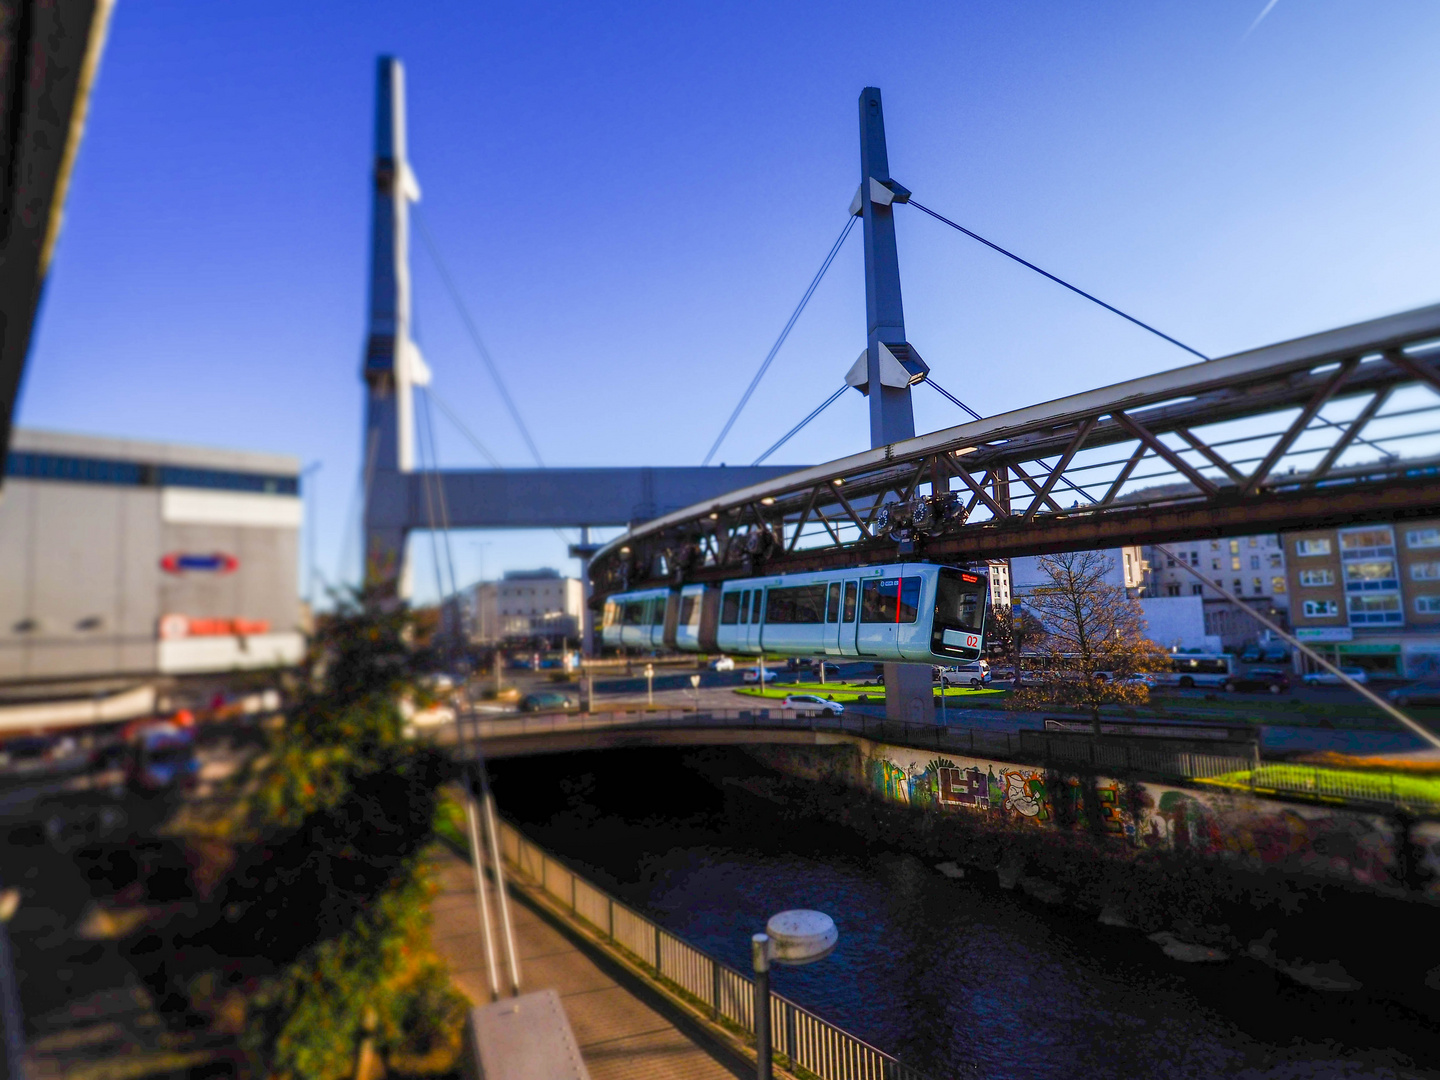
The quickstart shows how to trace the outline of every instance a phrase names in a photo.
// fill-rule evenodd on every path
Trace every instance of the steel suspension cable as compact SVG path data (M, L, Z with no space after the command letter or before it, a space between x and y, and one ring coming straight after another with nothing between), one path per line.
M853 228L857 218L849 215L844 227L779 335L701 464L708 465L745 407L826 273Z
M487 460L496 470L505 468L489 449L460 419L454 410L449 407L443 398L430 387L425 388L427 398L432 399L436 405L461 433Z
M849 386L843 383L837 390L753 462L752 467L761 464L839 398Z
M434 263L447 290L455 304L474 346L488 370L511 417L538 466L545 466L541 456L509 392L489 351L480 335L475 323L433 239L417 206L412 212L424 245Z
M1210 357L1163 332L1049 272L1010 251L921 204L912 197L908 204L1005 256L1032 270L1178 347L1208 362Z

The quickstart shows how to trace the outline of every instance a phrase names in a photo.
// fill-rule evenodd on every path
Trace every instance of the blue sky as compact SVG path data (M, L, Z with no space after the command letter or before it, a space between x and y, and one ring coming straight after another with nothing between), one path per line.
M282 452L324 463L318 474L319 567L329 579L357 572L352 508L360 455L374 57L393 52L408 65L411 158L425 194L421 209L548 464L698 464L841 227L859 175L857 94L872 83L883 89L893 174L926 203L1212 356L1440 300L1440 72L1433 62L1440 8L1428 3L1280 0L1247 37L1266 0L1166 3L489 4L273 3L225 5L119 0L18 410L22 425ZM908 334L942 384L985 415L1187 362L1185 354L905 208L897 216ZM865 341L859 233L849 241L717 459L747 464L836 387ZM507 465L530 461L427 256L414 256L418 335L440 393ZM539 564L572 567L555 532L471 534L454 539L461 580ZM851 391L774 459L804 465L864 448L868 438L863 399ZM914 398L918 431L960 422L956 408L922 386ZM440 417L436 422L443 465L478 465L481 457ZM430 545L418 538L415 580L420 599L435 594Z

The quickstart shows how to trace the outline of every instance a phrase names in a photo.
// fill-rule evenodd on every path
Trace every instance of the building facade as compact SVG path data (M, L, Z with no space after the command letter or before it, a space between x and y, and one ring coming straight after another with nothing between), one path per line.
M1012 601L1011 578L1010 564L1008 560L993 560L988 563L990 600L992 606L998 608L1011 606Z
M1184 541L1148 548L1149 595L1157 597L1197 596L1203 601L1206 636L1218 637L1225 648L1235 650L1270 636L1265 627L1221 595L1214 585L1222 585L1284 628L1288 623L1290 598L1285 549L1279 536L1263 534L1236 538ZM1204 582L1178 564L1186 565L1203 576Z
M583 625L583 585L578 579L561 576L557 570L547 568L527 571L507 571L501 581L478 583L471 591L470 621L472 642L487 645L543 639L555 645L578 643Z
M0 684L113 677L215 673L297 663L305 653L297 575L298 534L302 521L298 460L287 457L19 429L13 435L0 507Z
M1440 518L1424 521L1289 533L1283 536L1290 565L1291 615L1295 636L1334 663L1362 667L1377 675L1410 678L1440 678Z

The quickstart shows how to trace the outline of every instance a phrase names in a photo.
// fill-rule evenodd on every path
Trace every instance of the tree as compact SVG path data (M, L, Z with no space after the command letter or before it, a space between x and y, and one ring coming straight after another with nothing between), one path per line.
M1024 598L1025 611L1041 628L1037 682L1033 688L1020 691L1010 699L1018 707L1057 704L1077 706L1089 711L1096 736L1100 731L1100 707L1108 703L1139 704L1148 700L1148 687L1128 680L1138 673L1162 670L1168 655L1145 636L1146 622L1138 602L1106 580L1114 568L1114 560L1098 552L1086 551L1042 557L1038 563L1045 580Z
M1014 674L1013 685L1017 690L1021 683L1021 655L1026 644L1040 638L1043 634L1043 627L1024 609L1013 606L998 606L988 603L985 630L986 647L992 658L997 657L1007 660L1011 664Z

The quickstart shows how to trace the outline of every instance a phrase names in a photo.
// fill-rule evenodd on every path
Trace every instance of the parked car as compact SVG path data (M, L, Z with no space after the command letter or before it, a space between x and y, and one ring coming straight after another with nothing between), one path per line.
M1267 645L1262 650L1261 659L1268 664L1288 663L1291 659L1291 651L1283 645Z
M727 656L721 656L712 660L709 665L710 670L718 672L726 672L735 670L735 664L733 659Z
M1302 680L1306 685L1343 685L1341 678L1328 670L1321 670L1303 675ZM1357 667L1341 667L1341 671L1355 681L1363 685L1368 683L1368 674L1365 669Z
M198 782L200 766L195 754L193 731L168 723L162 722L145 726L136 731L129 745L126 761L126 781L132 788L144 792L155 792L173 788L191 788Z
M1144 686L1150 689L1154 689L1162 684L1156 675L1148 673L1137 673L1125 677L1114 679L1115 685L1126 686Z
M754 668L747 668L742 677L744 683L756 683L760 682L761 674ZM765 682L773 681L777 676L775 671L767 668L762 669L763 677Z
M781 703L781 709L794 709L797 715L822 716L834 716L844 712L844 706L837 702L811 694L790 694Z
M1263 657L1263 652L1262 647L1258 644L1253 644L1246 647L1244 651L1240 654L1240 661L1247 663L1255 663L1261 661Z
M1267 691L1273 694L1283 693L1290 688L1290 674L1283 669L1271 667L1254 667L1243 673L1230 675L1223 685L1226 692L1247 691Z
M561 711L577 707L573 700L565 694L557 691L538 691L526 695L520 700L519 711L524 712Z
M992 681L988 663L982 660L941 669L940 680L944 689L956 686L967 686L973 689L978 689Z
M1402 707L1413 705L1433 705L1440 704L1440 681L1427 680L1413 683L1390 690L1386 696L1395 704Z

